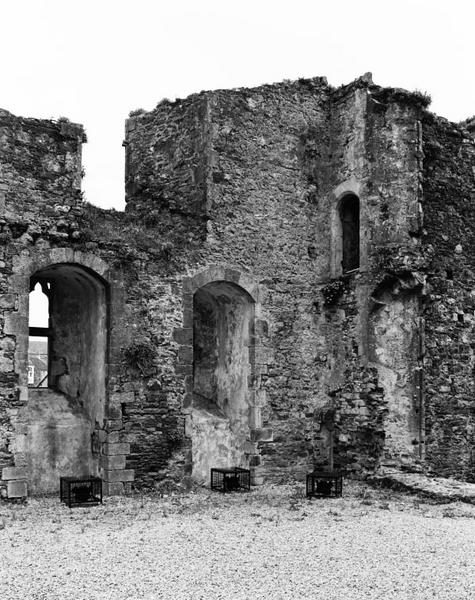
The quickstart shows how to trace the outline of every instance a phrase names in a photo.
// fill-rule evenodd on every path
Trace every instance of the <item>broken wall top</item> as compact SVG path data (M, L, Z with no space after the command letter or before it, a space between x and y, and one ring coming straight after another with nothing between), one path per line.
M25 220L56 214L54 206L75 206L82 201L80 190L82 174L81 159L81 146L86 139L83 127L63 119L56 121L18 117L4 110L0 110L0 185L7 191L5 208L7 218L10 213L21 214Z

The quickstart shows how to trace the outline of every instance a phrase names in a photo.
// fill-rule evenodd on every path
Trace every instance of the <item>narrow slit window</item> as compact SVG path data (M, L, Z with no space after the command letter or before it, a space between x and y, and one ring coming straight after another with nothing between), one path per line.
M351 194L345 197L342 202L340 208L340 215L342 230L342 269L344 273L359 268L360 264L360 214L359 200L356 195Z
M44 282L37 282L30 293L29 298L29 333L28 356L28 387L44 388L48 387L50 334L49 303L50 283Z

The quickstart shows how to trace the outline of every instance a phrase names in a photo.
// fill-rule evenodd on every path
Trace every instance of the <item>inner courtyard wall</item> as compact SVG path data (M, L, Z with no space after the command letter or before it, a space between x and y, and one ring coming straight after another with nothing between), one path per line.
M424 162L423 181L424 229L423 240L427 257L427 293L424 298L423 313L425 324L425 350L424 367L427 450L426 459L428 467L435 473L475 481L475 391L474 387L475 359L475 211L475 143L472 131L431 114L425 114L423 121Z
M156 213L157 229L169 245L174 282L217 264L254 277L260 286L261 310L255 321L259 344L254 386L263 406L259 412L266 438L257 442L256 471L275 479L303 473L315 464L328 464L328 437L324 417L333 411L334 442L339 464L359 473L386 464L417 464L423 454L419 393L415 376L420 361L419 280L410 275L418 265L420 137L419 116L425 100L407 93L375 87L368 76L335 92L321 79L241 90L206 92L175 103L163 102L154 111L133 116L126 127L128 209L139 214L148 206L145 219ZM399 301L398 276L413 296L399 318L400 323L407 320L408 334L393 341L403 362L389 367L378 355L371 314L379 307ZM335 248L338 244L338 204L344 193L355 193L361 200L361 267L343 278ZM402 396L393 393L398 369L406 369ZM383 327L378 321L377 333L383 345L392 316ZM186 377L191 378L192 360L181 363ZM192 300L184 289L184 313ZM336 301L326 302L334 287L338 292ZM181 352L192 354L191 341ZM186 231L186 243L177 236Z
M323 339L320 346L326 351L327 370L323 370L321 397L325 401L320 413L322 445L324 458L331 428L334 447L333 454L339 464L357 473L383 466L418 465L424 450L418 410L420 399L413 375L420 361L418 344L411 341L420 338L418 311L419 284L411 273L418 268L419 246L413 230L420 227L419 155L420 147L418 119L423 103L419 97L373 86L371 80L364 78L333 93L332 126L329 145L331 161L323 172L328 174L322 185L322 228L331 233L326 253L329 266L320 276ZM360 199L360 264L358 269L344 275L341 270L341 228L337 209L347 192L355 193ZM394 319L395 308L401 303L401 279L404 283L404 293L412 297L400 317ZM403 395L396 393L402 383L404 387Z
M280 370L281 389L289 392L281 407L283 432L278 434L278 444L286 447L285 468L305 469L309 461L309 441L301 425L303 418L288 426L297 435L289 436L285 431L286 405L295 404L295 415L302 411L313 384L313 375L308 367L312 360L308 347L312 345L312 331L315 327L311 314L315 285L313 249L315 245L316 221L314 206L308 194L310 187L307 175L300 167L301 138L309 121L326 135L328 87L324 81L318 80L304 85L291 85L283 91L278 86L268 86L261 89L199 94L182 102L160 104L154 112L134 117L128 122L126 140L128 188L137 190L128 197L127 210L140 212L144 193L138 189L139 183L149 194L145 203L148 213L160 211L156 229L170 247L169 278L176 303L183 306L185 323L188 308L192 309L192 295L182 286L183 276L192 277L217 265L224 270L223 279L238 284L243 275L254 279L259 284L259 303L263 310L255 313L255 368L251 387L254 391L253 426L248 452L252 458L255 480L260 477L261 454L271 446L271 427L276 421L271 415L269 384ZM191 340L179 353L180 366L189 387L192 373ZM147 164L154 163L147 182L143 182L144 151ZM188 142L175 142L175 131L184 132L189 126ZM183 148L191 148L193 142L196 154L184 156ZM177 220L170 231L163 226L170 220ZM276 340L282 340L285 348L277 348ZM179 199L173 197L180 184ZM179 335L192 335L186 328ZM162 317L162 327L168 326Z
M200 288L222 282L242 288L253 300L252 341L248 347L246 440L242 450L255 483L299 477L315 466L338 465L360 475L382 466L429 467L435 473L473 479L473 425L471 325L472 303L470 280L474 229L469 207L473 201L473 144L462 130L426 113L422 95L377 86L366 76L335 91L322 77L249 89L208 91L175 102L163 101L149 114L138 110L126 122L126 212L106 211L83 202L80 191L82 127L65 121L38 121L0 112L0 281L1 285L0 462L2 495L22 497L26 492L29 456L38 451L21 443L30 424L20 418L30 395L26 382L29 283L31 275L54 264L71 264L101 278L107 290L107 350L104 371L103 410L91 436L91 449L109 494L162 485L171 480L191 483L193 468L193 362L193 296ZM360 204L360 265L350 273L342 273L339 206L346 194L356 194ZM460 248L444 230L453 217ZM199 423L205 437L209 437L209 423Z

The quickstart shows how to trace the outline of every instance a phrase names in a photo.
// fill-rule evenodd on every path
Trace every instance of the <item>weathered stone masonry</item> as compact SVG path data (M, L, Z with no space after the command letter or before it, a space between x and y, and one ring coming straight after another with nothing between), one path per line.
M362 476L387 464L474 480L473 433L473 327L475 294L473 242L474 142L468 130L428 113L424 96L376 86L367 76L336 90L320 78L240 90L205 92L174 102L162 101L153 112L137 112L126 122L126 212L104 211L82 201L80 190L82 127L66 122L37 121L0 112L1 303L0 458L2 495L13 498L31 493L56 491L60 474L99 474L106 481L107 493L122 493L134 486L150 487L166 480L206 482L210 466L250 465L254 483L300 476L315 465L334 463ZM28 293L36 280L51 285L50 388L35 391L27 386ZM344 257L355 246L353 264Z
M426 353L424 362L427 450L426 459L434 471L446 476L453 475L473 481L475 476L474 340L475 296L474 286L475 258L475 214L474 210L475 188L475 152L473 138L469 132L431 114L425 114L422 120L424 161L424 241L427 245L428 260L427 269L427 293L423 299L423 316L425 321Z

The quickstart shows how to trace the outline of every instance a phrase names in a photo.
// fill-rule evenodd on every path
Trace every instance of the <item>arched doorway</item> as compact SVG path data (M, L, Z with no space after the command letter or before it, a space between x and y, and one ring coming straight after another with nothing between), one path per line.
M27 427L25 445L29 487L32 493L49 493L58 491L60 476L80 476L98 474L99 458L94 442L94 430L103 423L105 413L107 329L107 285L95 272L75 264L60 263L50 265L35 272L30 279L30 315L28 365L28 399L24 416ZM43 304L43 314L46 306L47 314L38 319L32 299L42 293L48 298ZM44 369L41 378L35 378L35 364ZM43 362L33 359L39 347Z
M210 467L248 466L245 445L249 437L249 388L252 375L252 358L254 339L254 300L240 285L221 280L208 283L195 291L193 298L193 390L192 413L192 475L196 481L209 482Z

